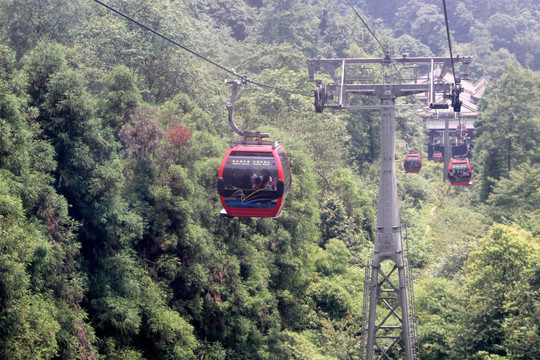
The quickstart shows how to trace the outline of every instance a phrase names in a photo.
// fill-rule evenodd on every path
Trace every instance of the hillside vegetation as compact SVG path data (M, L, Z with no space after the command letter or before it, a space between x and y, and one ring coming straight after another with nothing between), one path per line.
M295 91L286 92L249 84L241 88L234 112L240 127L268 132L283 143L291 161L293 184L280 219L227 219L219 217L221 206L217 192L217 172L229 143L236 137L228 125L225 107L231 90L224 80L233 76L89 0L0 0L0 359L161 359L359 359L365 265L372 256L377 207L380 115L377 110L315 112L311 92L305 60L314 57L383 57L383 49L344 0L323 0L109 0L105 3L223 66L261 83ZM397 174L402 222L407 225L410 262L413 266L421 358L467 360L540 359L540 339L540 5L535 0L461 0L448 3L453 45L458 53L473 56L472 81L486 75L492 83L481 101L473 158L473 185L453 188L442 182L442 165L425 161L421 174ZM441 1L435 0L350 1L390 53L414 56L448 56L448 46ZM408 144L427 152L422 119L414 111L399 109L396 115L398 169Z

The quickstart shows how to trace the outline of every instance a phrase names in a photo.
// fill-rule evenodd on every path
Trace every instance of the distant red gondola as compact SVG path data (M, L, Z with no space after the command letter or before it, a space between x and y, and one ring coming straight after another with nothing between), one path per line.
M441 152L434 152L432 156L432 160L435 162L442 162L443 160L443 156Z
M466 126L462 124L456 127L456 136L458 139L462 139L466 137L468 134L468 130Z
M419 173L421 168L422 162L421 155L418 153L409 153L405 156L404 161L404 168L406 173Z
M465 186L469 185L471 180L472 170L468 159L452 159L448 167L447 175L449 180L452 185L461 185Z
M230 147L222 162L218 177L218 192L227 217L277 217L280 213L291 184L291 173L289 161L285 152L279 142L264 144L237 144Z

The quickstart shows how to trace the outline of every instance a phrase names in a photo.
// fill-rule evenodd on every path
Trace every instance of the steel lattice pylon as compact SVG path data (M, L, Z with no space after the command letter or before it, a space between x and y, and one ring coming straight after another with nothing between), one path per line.
M395 100L399 97L427 92L430 107L434 109L444 109L450 107L446 100L451 99L454 107L459 103L459 92L450 84L444 84L440 80L449 69L452 62L463 62L465 75L468 71L469 57L443 58L410 58L404 54L401 58L391 58L388 54L385 58L373 59L307 59L309 78L316 83L314 90L316 112L322 112L324 108L345 109L361 109L374 108L356 104L350 99L356 95L364 95L376 97L381 100L381 157L377 225L373 259L366 269L364 300L364 323L362 329L362 359L397 359L414 360L418 359L418 346L416 322L411 274L403 244L402 227L400 222L395 163ZM321 80L315 80L314 74L322 67L334 82L325 85ZM384 77L383 84L374 84L375 78L372 65L381 65ZM420 82L419 69L423 66L428 74L427 82ZM401 76L396 84L389 74L392 66ZM444 103L435 103L435 92L443 93ZM405 81L402 75L401 70L408 72L412 76Z
M404 353L406 359L415 359L409 309L409 301L399 213L395 161L395 118L394 107L395 99L391 91L387 97L381 100L383 106L381 112L382 116L381 131L381 163L377 220L377 230L374 248L374 254L371 266L371 276L369 294L370 299L368 317L368 327L366 349L366 359L394 359L399 358L399 354ZM390 262L389 266L383 262Z
M373 353L378 352L382 358L389 359L396 359L396 352L394 348L402 338L402 314L400 309L401 305L400 301L399 282L397 287L390 279L391 275L398 270L395 264L387 274L379 268L377 272L371 274L377 282L376 287L370 290L378 292L376 298L378 302L384 304L383 315L386 310L386 315L380 320L375 319L375 329L379 330L374 333L373 346Z

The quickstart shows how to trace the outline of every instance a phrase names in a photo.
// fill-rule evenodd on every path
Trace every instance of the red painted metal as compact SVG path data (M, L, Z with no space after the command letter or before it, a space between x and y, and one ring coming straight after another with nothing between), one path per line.
M452 159L448 166L447 173L448 178L452 186L453 185L460 185L465 186L469 185L471 181L472 171L469 161L465 158L466 159Z
M218 177L218 191L224 209L229 217L277 217L280 213L291 184L291 174L289 161L285 152L280 144L276 142L263 144L237 144L230 147L222 161Z
M404 159L404 168L406 173L419 173L421 168L422 163L422 159L420 153L407 153Z
M435 162L442 162L443 160L443 156L441 152L434 152L432 156L432 160Z
M462 124L456 127L456 136L458 139L462 139L468 136L468 130L466 126Z

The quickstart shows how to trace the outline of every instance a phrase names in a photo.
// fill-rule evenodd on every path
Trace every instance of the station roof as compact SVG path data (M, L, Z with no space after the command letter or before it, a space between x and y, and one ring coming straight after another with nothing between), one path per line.
M487 78L483 77L474 83L468 80L461 79L462 91L460 95L460 100L462 101L461 114L461 123L470 129L474 129L474 123L478 115L478 102L484 94L489 81ZM418 97L427 105L419 109L419 114L426 118L426 129L433 130L444 129L444 123L446 118L450 118L450 128L455 128L459 123L458 114L454 112L452 108L446 109L430 109L427 100L427 94L423 94ZM446 83L453 83L453 74L447 73L441 80ZM442 94L435 97L437 102L443 102ZM427 76L423 77L427 83Z

